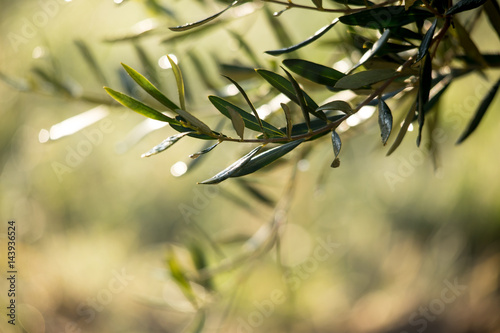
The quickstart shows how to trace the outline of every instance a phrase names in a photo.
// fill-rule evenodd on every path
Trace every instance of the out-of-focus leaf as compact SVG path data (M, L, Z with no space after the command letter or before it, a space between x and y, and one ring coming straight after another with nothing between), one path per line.
M474 42L471 38L469 33L458 20L453 20L455 29L454 30L458 36L458 39L467 56L472 59L478 64L482 66L487 67L488 65Z
M349 103L348 103L344 101L339 100L335 101L332 101L325 104L319 107L318 110L324 111L329 110L339 110L347 114L352 114L353 110Z
M170 249L167 259L167 265L170 271L170 275L180 288L184 294L193 305L196 309L198 307L195 295L190 283L182 269L174 252Z
M317 31L312 36L301 42L295 45L280 49L267 51L265 53L275 56L295 51L301 48L306 46L315 41L321 37L332 28L335 24L339 22L339 18L335 18L329 25L323 27Z
M205 327L206 317L206 310L202 309L204 310L199 310L196 316L190 329L185 331L187 333L202 333Z
M176 77L176 82L178 90L179 97L180 109L186 110L185 109L185 94L184 83L181 71L179 66L171 59L169 55L167 55L167 57L174 73L175 79Z
M155 85L161 88L161 83L156 69L156 65L151 61L145 51L141 46L136 43L134 43L134 48L136 51L138 57L144 70L146 75L149 79L149 81L153 82Z
M485 3L483 8L486 14L491 25L494 29L496 32L498 37L500 38L500 7L497 1L498 0L487 0Z
M404 6L386 6L384 7L374 8L339 17L340 22L349 25L354 25L374 29L384 29L394 27L400 27L407 24L434 16L433 14L428 11L414 8L413 7L406 11Z
M461 143L471 134L472 134L477 127L488 109L496 94L500 85L500 78L493 86L485 97L484 97L476 111L472 119L465 130L460 136L456 143L457 145Z
M237 180L237 184L239 184L242 188L245 191L258 201L268 206L269 207L274 208L275 206L275 201L265 194L259 189L252 185L248 182L242 178Z
M228 107L227 109L229 113L233 127L235 130L238 136L243 140L244 136L245 123L241 115L231 107Z
M428 52L429 47L432 40L437 23L438 19L435 19L431 26L426 33L423 38L419 48L415 62L419 62Z
M378 112L378 123L380 128L382 141L383 145L386 145L388 139L391 133L393 124L393 117L390 109L383 99L379 97Z
M303 114L304 119L308 127L309 129L310 127L310 119L309 114L304 97L302 90L299 85L293 77L289 72L283 69L291 82L296 95L299 102L300 107Z
M485 0L461 0L451 7L446 11L445 15L451 15L470 10L478 7L482 5L487 1Z
M68 87L57 78L54 74L50 73L39 67L36 66L32 68L32 71L37 75L43 80L53 86L53 88L66 95L72 96L73 95L71 89Z
M254 51L252 49L244 39L241 35L231 30L227 30L227 31L234 39L238 41L239 45L242 49L244 52L253 63L255 65L259 66L260 62Z
M415 115L416 106L416 102L414 103L413 103L409 111L406 116L404 121L398 134L394 142L390 148L387 153L387 157L388 156L394 152L401 143L408 130L409 126L411 123Z
M357 89L368 86L375 83L388 79L394 76L397 73L392 69L373 69L375 70L370 70L356 73L346 76L338 81L334 88L338 89Z
M283 64L290 69L290 70L303 77L319 84L334 86L338 80L346 75L332 68L328 67L315 63L300 59L283 59Z
M88 65L98 81L102 84L107 85L107 81L103 71L102 70L99 65L91 51L87 45L83 40L75 40L74 42L77 47L82 55L85 61Z
M288 45L292 45L293 43L287 31L283 26L278 18L274 16L270 9L266 6L264 6L263 10L268 21L271 26L272 29L271 29L279 43L284 47Z
M231 119L228 108L231 108L240 114L242 117L246 127L255 131L261 131L261 128L259 124L259 120L254 116L243 110L237 106L219 97L215 96L209 96L210 101L222 114ZM261 120L263 131L270 137L282 137L286 135L281 131L272 125L266 122Z
M149 118L161 121L179 125L179 123L175 119L171 118L156 110L131 97L107 87L105 87L106 92L117 101L121 104L131 109L136 112L141 114Z
M198 129L200 133L207 134L213 133L212 132L212 131L209 127L209 126L188 112L184 110L180 109L177 109L174 111L178 114L189 123Z
M212 79L205 69L207 67L201 61L196 53L192 51L188 51L188 56L191 60L194 66L197 73L200 77L202 81L205 85L206 87L215 91L217 90L216 86L212 81Z
M188 134L190 133L188 132L183 132L185 133L180 133L169 137L157 145L147 152L141 155L142 158L151 156L159 153L164 151L180 140L183 137Z
M182 25L174 27L169 27L170 30L175 31L184 31L201 26L213 20L235 5L239 2L237 0L231 3L231 4L221 11L211 16L201 20L191 23L189 23Z
M245 165L236 172L229 177L238 177L247 175L255 172L275 161L294 149L305 140L301 139L277 146L251 158Z
M291 118L291 113L289 108L286 104L282 103L280 103L281 106L285 114L286 122L286 129L287 137L290 138L291 138L292 132L292 126L293 126Z
M432 77L432 60L430 55L428 54L425 58L421 73L419 82L418 101L418 119L419 127L417 139L417 146L420 146L422 132L424 124L425 116L425 106L429 99L429 94L431 89Z
M253 114L257 120L261 131L262 133L266 133L263 127L263 125L258 113L253 104L244 90L238 83L229 77L227 76L223 76L225 77L232 83L236 86L238 90L242 95L252 111ZM231 116L231 120L233 120L232 114ZM234 122L233 125L234 127Z
M353 66L349 72L351 72L360 66L373 57L387 42L391 33L390 29L385 29L382 35L381 36L373 45L367 52L365 52L357 64Z
M2 81L13 88L20 91L26 92L31 90L26 80L19 79L8 76L1 72L0 73L0 80Z
M323 7L322 0L312 0L313 3L317 8L322 9Z
M251 151L247 154L232 164L228 167L211 178L207 180L201 182L198 184L217 184L225 180L230 177L231 177L244 167L245 165L249 163L250 159L262 148L262 146L258 146Z
M206 257L204 252L200 246L196 242L195 244L194 242L190 244L189 249L190 255L194 265L197 271L199 271L205 269L208 265ZM213 290L213 286L210 278L208 279L204 279L201 283L204 287L210 290Z
M133 80L150 95L162 104L168 108L173 111L180 108L168 98L155 87L152 83L139 73L127 65L122 63L123 67Z
M265 80L275 88L285 95L296 104L301 105L295 93L292 83L285 78L280 75L273 72L262 69L256 69L257 73L262 76ZM302 92L309 112L313 114L322 120L325 116L315 112L318 106L306 92Z

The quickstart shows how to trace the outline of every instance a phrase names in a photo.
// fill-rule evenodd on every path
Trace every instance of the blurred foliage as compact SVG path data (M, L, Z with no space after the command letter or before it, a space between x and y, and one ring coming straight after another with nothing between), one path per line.
M20 306L20 325L24 331L278 332L345 331L361 332L424 331L493 332L498 330L500 255L498 244L500 225L496 115L486 111L497 108L500 10L497 1L301 1L198 1L194 2L129 1L101 4L98 11L87 5L99 27L76 29L82 5L47 0L34 7L20 5L5 7L7 27L1 43L10 47L0 66L4 104L1 147L2 191L13 198L2 198L2 208L21 224L26 288L37 296ZM18 53L44 31L43 42L34 46L30 61L15 60ZM49 24L67 16L66 32ZM190 186L202 173L211 186ZM166 151L142 164L129 152L147 157ZM452 146L468 140L463 156ZM126 268L130 279L119 279L119 265ZM390 159L382 159L381 152L388 141ZM415 136L417 148L403 141L406 136ZM135 117L116 102L148 118ZM115 155L107 137L116 138ZM420 166L431 164L436 176ZM123 283L123 290L113 289L116 280ZM34 134L44 149L32 143ZM38 283L44 269L51 272Z

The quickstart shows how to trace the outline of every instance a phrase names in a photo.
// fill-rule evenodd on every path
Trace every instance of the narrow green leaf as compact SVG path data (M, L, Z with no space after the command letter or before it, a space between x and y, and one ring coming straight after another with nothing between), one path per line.
M339 100L337 101L332 101L321 106L317 109L318 111L335 110L339 110L347 114L352 114L353 110L349 103Z
M282 61L284 65L297 74L311 81L316 83L330 86L334 86L339 79L343 78L346 75L332 68L304 60L300 59L286 59Z
M177 109L174 111L178 114L183 118L190 124L194 126L200 133L206 134L210 134L213 132L212 131L209 126L188 112L184 110L180 109Z
M195 22L173 27L169 27L170 30L175 31L184 31L201 26L213 20L235 5L239 2L237 0L231 3L231 4L221 11L211 16L201 20Z
M75 40L74 42L77 47L82 55L85 61L95 76L99 83L106 85L107 85L107 81L103 71L102 70L99 65L91 51L87 45L83 40Z
M244 122L246 127L255 131L262 131L257 118L233 104L219 97L215 96L209 96L210 101L222 114L231 119L228 108L232 108L242 116ZM272 125L264 121L261 121L264 132L270 137L282 137L286 135L281 131Z
M233 127L235 130L238 136L243 140L244 136L245 123L241 115L231 107L227 107L230 116Z
M340 152L342 144L341 142L341 138L340 137L336 131L332 131L331 139L334 152L334 157L337 158Z
M265 53L275 56L295 51L310 44L318 39L328 32L339 20L340 19L336 18L328 25L323 27L317 31L316 31L314 35L299 43L295 45L288 47L280 49L267 51Z
M389 38L391 33L391 29L385 29L382 35L381 36L373 45L367 52L365 52L357 64L353 66L349 72L350 73L370 59L379 52L382 47L386 44Z
M281 106L285 114L286 122L286 129L287 137L290 138L291 138L292 132L292 128L293 126L291 117L291 113L289 108L286 104L282 103L280 103Z
M368 86L375 83L388 79L394 76L396 73L394 69L374 69L370 70L356 73L346 76L339 80L335 86L336 89L357 89Z
M258 146L251 151L247 154L232 164L228 167L211 178L207 180L201 182L198 184L217 184L225 180L235 174L247 164L250 160L263 146Z
M331 165L332 168L336 168L340 166L340 161L338 157L342 145L340 137L337 132L334 129L331 136L332 144L334 152L334 160Z
M415 62L419 62L428 52L429 47L431 43L437 24L438 19L435 19L431 26L427 31L423 38L419 48Z
M135 82L150 95L162 104L168 108L172 111L180 108L162 93L148 80L142 75L132 68L127 65L122 63L122 65L126 71Z
M378 110L378 123L380 128L382 141L383 145L386 145L387 142L392 130L393 122L393 117L390 109L383 99L379 97Z
M195 295L190 283L182 269L179 263L177 258L172 250L170 250L167 259L167 265L170 271L170 275L180 288L181 290L188 299L196 308L198 307Z
M387 157L391 154L398 148L407 132L410 125L415 115L416 103L417 102L413 103L409 111L406 116L404 121L398 134L394 142L387 153Z
M204 149L196 153L190 155L188 156L192 159L196 159L202 155L203 155L211 151L221 143L223 141L217 141L215 144L211 145Z
M257 171L275 161L294 149L305 140L301 139L294 141L281 145L277 146L251 158L243 167L236 172L231 175L231 177L239 177L247 175Z
M222 75L226 78L232 83L233 83L242 95L252 111L253 115L257 119L260 129L262 133L265 133L262 123L257 111L244 90L238 83L229 77ZM231 120L233 120L232 114L231 116Z
M291 82L296 95L299 102L300 107L303 114L304 119L309 129L310 129L310 119L309 114L304 97L302 90L299 85L293 77L289 72L282 68L285 72Z
M157 145L147 152L141 155L141 158L148 157L159 153L164 151L180 140L183 137L188 134L190 133L188 132L183 132L185 133L180 133L169 137Z
M457 145L461 143L466 139L467 139L470 134L472 134L477 127L488 109L496 94L499 88L500 84L500 79L499 79L484 98L481 102L474 115L474 116L465 130L458 139L456 143Z
M429 100L429 94L431 89L432 79L432 59L429 53L425 58L422 68L419 82L418 101L418 119L419 127L417 139L417 146L420 146L422 132L424 124L425 118L425 106Z
M295 93L292 83L285 78L280 75L273 72L262 69L256 69L257 73L262 77L270 84L279 91L285 95L296 104L301 105ZM319 107L306 92L302 92L304 96L307 107L309 112L321 119L325 120L326 118L324 114L314 111Z
M386 6L377 8L369 9L339 17L340 22L344 24L351 25L360 26L373 29L384 29L394 27L400 27L407 24L434 16L431 12L425 10L417 9L413 7L406 11L404 6Z
M451 7L446 11L445 15L452 15L465 11L471 10L476 8L482 5L487 1L485 0L461 0Z
M174 73L177 85L179 97L180 109L185 110L185 92L184 83L181 71L179 66L167 55L167 57Z
M121 104L131 109L136 112L141 114L149 118L161 121L171 123L169 124L179 125L179 122L150 107L135 99L120 92L114 90L108 87L105 87L106 92L117 101Z

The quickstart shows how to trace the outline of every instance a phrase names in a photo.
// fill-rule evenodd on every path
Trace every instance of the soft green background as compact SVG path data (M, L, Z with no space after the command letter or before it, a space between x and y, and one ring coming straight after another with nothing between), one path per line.
M423 325L409 322L412 313L440 298L448 280L468 288L428 323L428 333L440 327L463 329L474 326L479 331L498 330L499 290L500 183L499 178L500 98L496 98L478 131L459 147L453 145L490 85L498 76L498 72L486 72L490 83L475 74L456 81L440 103L442 132L437 155L439 168L434 169L429 152L415 147L416 132L409 133L399 151L386 158L375 118L342 134L341 168L331 170L332 150L328 138L302 146L314 146L307 159L300 162L294 194L281 236L281 263L293 273L278 266L275 251L244 263L215 278L216 293L206 294L196 287L207 309L206 332L348 332L399 331L417 332ZM105 124L109 129L81 161L58 179L53 162L64 163L69 151L88 139L82 132L43 145L38 139L39 131L96 106L55 96L18 92L0 83L0 206L1 268L5 274L7 220L17 220L18 306L18 326L7 325L2 309L1 332L190 332L193 310L169 276L165 264L168 243L173 245L183 265L190 268L186 248L196 242L206 253L212 266L221 261L195 223L187 223L182 214L187 206L197 224L214 240L241 234L247 238L272 219L274 211L242 192L232 178L214 189L197 185L247 152L249 148L227 142L216 149L193 171L177 179L169 173L172 165L200 149L203 143L187 138L163 154L142 160L139 156L173 132L165 128L152 133L124 154L116 154L116 146L143 117L123 108L112 108L108 118L86 129L96 132ZM140 70L141 66L130 43L108 44L102 39L123 34L134 24L153 15L141 2L131 1L118 7L111 1L52 1L54 15L20 44L12 44L12 33L22 36L23 26L41 12L43 1L0 2L0 71L14 77L29 77L32 66L49 66L53 56L66 79L77 82L84 90L107 98L72 42L78 38L89 43L109 79L109 85L121 90L117 73L120 61ZM175 53L186 76L192 108L211 125L217 122L217 113L205 97L209 94L185 54L189 50L197 53L218 86L224 85L210 54L230 62L248 63L224 28L242 33L268 69L276 59L262 53L280 46L270 34L261 11L205 36L178 44L160 44L161 39L175 34L164 29L160 35L140 41L155 63L165 53ZM292 10L279 17L296 43L333 19L328 13L318 17L312 12ZM270 197L277 200L283 196L293 167L286 165L248 177ZM169 4L179 12L180 21L156 17L163 27L201 18L222 8L219 3L203 7L196 3L180 1ZM485 20L480 20L473 37L483 51L498 52L500 43ZM310 46L299 54L311 61L340 60L346 56L335 50ZM159 69L168 95L175 99L175 85L171 71ZM335 243L335 248L323 261L316 256L318 246L325 242ZM220 246L226 257L236 256L242 249L243 242ZM112 295L91 315L87 304L104 295ZM125 272L129 278L118 291L113 292L117 272ZM3 274L0 284L0 306L5 310L7 284ZM230 199L235 194L247 201L246 209ZM45 55L35 60L33 50L42 47ZM336 39L342 32L333 30L324 38ZM298 159L300 148L288 160L292 165ZM395 119L401 119L405 110L394 110ZM325 90L317 96L329 97Z

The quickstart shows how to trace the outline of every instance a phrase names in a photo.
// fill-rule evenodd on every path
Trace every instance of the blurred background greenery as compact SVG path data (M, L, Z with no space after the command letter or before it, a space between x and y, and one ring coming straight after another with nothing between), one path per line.
M7 281L3 274L0 284L1 332L196 332L203 325L204 332L499 332L500 231L499 130L499 97L478 130L464 145L453 145L491 84L476 74L457 81L440 102L442 135L431 151L415 148L416 133L410 132L400 149L386 158L374 118L343 133L342 167L331 170L331 143L326 138L295 150L283 165L253 174L243 183L232 179L210 188L195 184L218 172L245 153L249 148L226 142L181 176L171 166L189 162L188 155L202 149L203 143L187 138L161 155L142 160L139 156L173 132L165 128L153 132L132 146L129 134L144 118L122 107L108 107L109 116L70 136L44 142L45 129L99 105L52 92L51 87L39 86L42 93L24 93L0 83L1 247L1 268L5 275L7 221L14 218L18 227L18 324L14 327L6 323ZM219 75L218 63L276 68L276 59L262 52L282 46L275 36L268 33L269 23L264 11L249 6L227 12L228 16L243 15L242 8L252 12L195 38L160 42L176 35L165 27L204 17L221 9L221 3L165 2L179 17L159 13L154 1L129 1L119 5L110 1L0 1L0 72L15 78L33 77L33 67L55 70L63 81L76 90L111 103L73 41L82 40L91 48L111 87L121 87L119 62L146 71L136 47L146 50L164 90L175 97L175 83L172 72L156 64L166 54L175 54L186 77L190 106L209 123L216 124L218 116L205 97L212 94L190 53L196 55L214 88L221 89L227 84ZM165 258L173 252L185 274L193 273L193 248L202 252L210 267L222 266L207 288L192 283L200 308L197 312L170 275ZM301 41L332 20L331 14L318 17L314 12L291 10L278 18L293 43ZM339 61L349 56L331 42L301 51L301 56L310 61ZM471 35L483 51L498 52L500 43L484 19ZM263 248L262 237L271 221L279 223L279 250ZM106 41L156 24L160 27L146 39L111 43ZM234 32L251 44L256 58L245 57ZM244 190L248 185L259 189L276 207ZM238 262L232 260L256 248L263 251ZM329 42L340 39L346 32L331 30ZM326 98L332 93L321 90L317 95ZM396 119L402 118L404 111L394 110ZM488 71L487 76L496 79L498 72ZM289 203L279 200L292 193Z

